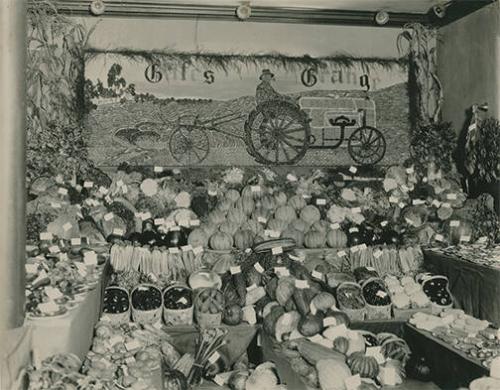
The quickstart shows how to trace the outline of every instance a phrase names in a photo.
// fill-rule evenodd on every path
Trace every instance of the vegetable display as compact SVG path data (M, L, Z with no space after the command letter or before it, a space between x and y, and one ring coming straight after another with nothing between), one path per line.
M103 304L103 313L117 314L126 312L129 308L130 303L129 300L129 294L125 291L118 288L109 287L104 291Z
M192 299L192 293L190 289L181 286L177 287L174 286L165 291L164 296L164 305L167 309L176 310L183 310L192 307L193 304Z
M363 286L363 295L367 303L374 306L385 306L391 304L391 300L386 287L383 281L378 279L368 280Z
M147 311L152 310L159 308L162 304L162 296L161 292L158 288L151 286L138 286L132 293L131 298L131 302L133 307L139 310Z

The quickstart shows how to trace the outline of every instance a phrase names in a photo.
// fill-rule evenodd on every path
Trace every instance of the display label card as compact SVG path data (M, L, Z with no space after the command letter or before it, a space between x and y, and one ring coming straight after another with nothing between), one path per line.
M404 202L400 202L398 205L399 208L402 209L406 207L406 204Z
M48 286L44 288L44 290L45 294L52 300L54 300L62 298L63 296L62 292L57 288L50 286Z
M326 205L327 201L326 203L326 199L321 198L317 198L319 199L316 199L316 205L320 206L325 205Z
M202 246L198 246L198 247L193 248L193 252L195 255L199 255L199 254L203 253L204 250Z
M255 186L251 186L251 192L257 193L261 191L261 187L258 185L253 185Z
M440 234L436 234L435 236L435 240L438 241L444 241L444 236Z
M311 198L311 195L307 194L302 194L303 199L307 199L306 200Z
M25 264L25 269L27 273L33 273L33 274L38 272L38 265L36 264Z
M419 199L414 199L412 202L412 204L417 206L418 205L423 205L425 204L425 200Z
M337 230L340 229L340 224L338 223L333 223L335 224L330 224L330 228L333 230Z
M57 209L61 208L61 204L56 202L51 202L51 207Z
M486 243L488 240L488 238L484 236L483 236L479 238L478 238L477 242L480 243Z
M92 188L94 184L92 181L85 181L83 185L84 188Z
M190 221L186 219L185 219L178 221L178 225L184 227L189 227Z
M361 207L354 207L356 208L352 208L351 211L352 213L357 214L361 213L362 211Z
M399 202L399 198L398 198L394 196L390 196L389 198L389 202L392 203L397 203Z
M59 309L59 305L52 301L47 301L49 302L41 303L38 305L38 309L43 313L49 314L52 313L57 312Z
M154 166L154 172L157 173L162 173L164 169L162 168L164 167L158 166Z
M290 276L290 274L289 270L285 267L275 267L274 269L276 274L280 277L285 277Z
M357 227L353 227L349 229L349 233L352 233L359 232L359 229Z
M264 273L265 271L263 267L262 267L260 263L259 264L258 262L254 264L254 268L260 273Z
M261 223L265 224L267 223L267 219L263 217L259 216L257 219L258 222Z
M150 219L152 218L152 214L149 212L145 212L144 214L143 212L142 219L145 220Z
M62 187L58 189L58 193L64 196L68 194L68 190L66 188L62 188Z
M346 390L356 390L360 387L362 383L361 378L359 374L356 374L356 375L349 377L344 380L344 385L345 383Z
M208 195L212 197L218 196L217 195L217 191L213 190L208 190Z
M172 254L178 254L180 253L179 248L175 247L171 247L173 248L169 248L169 253Z
M154 218L154 223L156 226L161 225L163 225L165 221L165 219L163 218L156 218L155 220Z
M272 248L272 254L274 255L278 255L283 253L283 248L281 247L276 247Z
M253 306L251 305L243 307L243 320L248 322L249 324L253 324L252 325L257 323L257 318L255 310Z
M295 287L298 289L305 289L309 288L309 284L307 280L301 280L297 279L296 281L295 279Z
M313 270L311 274L311 276L317 279L323 280L324 276L321 272L314 270Z
M181 249L183 252L188 252L193 250L192 245L185 245L187 246L182 246Z
M459 227L460 225L460 221L456 220L452 220L451 222L450 220L450 226L453 227Z
M219 374L217 374L213 379L213 380L217 385L222 387L223 386L226 384L226 379Z
M296 182L298 180L296 176L292 174L288 174L286 177L288 181L292 182Z
M190 220L189 223L190 226L195 227L200 226L201 223L199 219L193 219L195 220Z
M81 244L81 238L71 238L71 242L70 240L72 246L80 246Z
M97 265L97 254L93 251L89 251L84 253L84 257L83 260L85 265Z
M349 172L353 174L356 174L358 171L357 167L353 166L352 165L349 169Z
M44 232L40 233L40 240L52 240L53 236L51 232Z
M60 251L60 250L59 246L55 245L48 247L50 253L55 254L59 253Z
M457 200L457 194L455 193L450 193L448 194L447 195L447 199L450 200Z
M120 237L124 235L124 233L123 229L116 228L114 229L113 230L113 234L117 236L121 236Z
M460 242L470 242L471 240L471 236L467 235L468 236L461 236L460 238Z
M230 272L232 275L236 274L241 273L241 267L239 266L232 266L234 267L230 267Z
M142 347L142 344L137 340L132 340L129 342L125 343L125 348L129 351L131 351Z
M327 317L323 319L323 325L324 327L337 326L337 319L334 317Z
M210 364L215 364L219 358L220 356L220 354L216 351L209 357L208 362L212 363Z
M113 213L111 212L108 213L104 215L104 219L105 221L109 221L113 219L114 217Z
M348 254L343 250L340 250L342 251L337 252L337 256L340 257L344 257Z

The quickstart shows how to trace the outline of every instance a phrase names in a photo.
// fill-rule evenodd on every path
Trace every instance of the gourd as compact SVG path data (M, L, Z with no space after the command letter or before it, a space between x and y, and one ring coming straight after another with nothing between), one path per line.
M275 212L275 218L286 222L289 223L296 219L297 216L294 208L290 206L286 205L285 205L278 207L278 208Z
M233 237L228 234L220 231L215 233L210 237L210 247L215 250L227 250L232 249L233 245Z
M305 234L304 239L304 244L306 248L323 248L325 245L326 241L326 237L323 233L312 231L310 231Z
M188 388L187 380L184 374L178 370L172 369L167 369L164 373L164 390L187 390Z
M282 206L286 204L287 202L287 198L286 194L280 191L275 193L274 192L274 197L276 204L276 206Z
M248 185L243 188L243 189L241 194L243 198L255 199L256 200L261 198L264 194L264 192L262 186L255 186L255 189L253 188L254 186Z
M359 374L361 377L375 379L379 372L379 368L377 360L374 357L365 355L364 352L358 351L348 356L347 363L350 368L353 375Z
M332 349L322 345L313 342L307 339L296 339L297 344L297 348L302 357L310 364L314 365L318 362L322 360L328 360L332 359L344 363L345 359L344 355Z
M306 207L306 202L304 198L300 195L294 195L289 199L288 204L289 205L295 209L297 211L299 211Z
M212 223L205 223L207 224L203 224L201 227L208 237L209 237L218 230L218 225L216 225Z
M203 228L197 228L192 231L191 232L188 237L188 244L192 246L193 247L203 247L207 248L208 244L209 237Z
M317 315L309 315L301 318L298 324L298 329L299 333L306 337L310 337L320 333L323 327L323 321L321 316Z
M321 390L345 390L345 380L351 376L351 372L348 366L343 362L336 359L324 359L326 360L321 360L316 363L316 369L318 373L318 377L320 385Z
M254 210L252 214L252 219L259 221L259 218L262 218L266 220L266 221L269 219L270 215L270 211L261 207L259 207Z
M281 237L284 238L290 238L294 240L295 242L297 247L301 247L303 246L304 238L304 233L298 230L291 227L289 227L284 231L282 232Z
M223 222L219 227L219 229L220 231L228 234L229 235L233 236L239 228L240 226L240 224L233 222L232 222L228 220L228 221Z
M288 301L292 298L295 288L295 280L290 277L283 277L278 280L278 284L276 288L276 299L281 306L285 306Z
M329 229L329 225L327 221L323 220L319 220L317 221L316 221L311 225L310 230L318 232L320 232L326 235Z
M343 248L347 246L347 236L343 231L339 229L334 229L336 230L332 230L328 231L326 238L327 243L329 247L334 248Z
M268 223L267 228L270 230L276 231L281 233L282 232L287 229L288 224L287 222L279 219L271 219Z
M313 205L308 205L304 207L303 207L300 213L300 218L306 222L310 224L312 224L318 221L320 221L321 217L321 215L319 209Z
M220 210L214 210L209 214L208 219L209 223L213 224L217 226L224 222L226 220L226 216L224 212Z
M240 194L237 190L233 189L229 189L226 193L225 196L230 202L234 203L240 198Z
M256 220L254 219L249 219L242 224L241 229L244 230L250 230L255 236L260 234L264 232L264 230L263 225Z
M305 232L309 229L310 225L311 224L306 223L303 219L298 218L296 219L290 223L290 227L291 227L304 233Z
M301 317L299 313L295 311L291 311L283 314L279 317L275 324L275 331L274 335L276 340L279 342L284 341L284 336L288 335L294 331L296 331Z
M248 230L243 230L239 229L234 235L234 244L237 248L241 249L245 250L243 249L251 248L254 242L254 236L255 236L252 231Z
M350 320L347 314L341 311L338 311L330 309L331 310L327 310L325 314L325 318L329 317L333 317L336 321L336 325L338 325L345 324L348 329L350 325Z
M225 212L229 211L233 206L232 202L226 199L223 199L218 203L217 208L217 209L222 211Z
M228 212L227 217L228 222L232 222L236 223L240 225L247 219L246 216L245 212L240 208L236 207L232 207Z
M261 207L267 210L273 210L276 206L276 202L273 196L269 195L265 195L261 200Z
M336 304L336 301L333 295L327 292L321 292L318 294L313 298L311 303L319 310L321 311L325 311L329 309Z
M255 204L252 198L248 197L241 197L235 204L235 205L238 209L242 210L245 215L250 216L254 210Z
M345 355L347 352L349 348L349 340L345 337L339 336L341 337L336 337L333 342L333 349Z

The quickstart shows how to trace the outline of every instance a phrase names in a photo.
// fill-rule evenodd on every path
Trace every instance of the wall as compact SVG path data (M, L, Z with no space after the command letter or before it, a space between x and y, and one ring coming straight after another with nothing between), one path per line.
M468 119L467 110L475 103L489 102L490 114L496 117L500 117L500 65L500 4L496 2L468 16L440 29L437 46L438 52L438 64L439 76L444 88L445 99L443 107L443 119L451 122L459 133Z

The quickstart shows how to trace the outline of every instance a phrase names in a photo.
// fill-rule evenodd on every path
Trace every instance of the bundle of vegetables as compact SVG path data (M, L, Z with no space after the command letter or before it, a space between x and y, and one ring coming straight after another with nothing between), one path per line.
M220 357L218 351L225 343L225 338L227 334L227 329L223 328L208 328L200 330L196 347L196 351L194 359L195 361L191 370L188 376L188 383L193 386L199 384L208 369L210 364L215 364Z
M391 296L391 299L395 309L411 309L409 308L418 309L425 308L430 306L430 300L424 292L422 286L409 276L405 276L400 279L395 276L386 276L385 281L386 285Z

